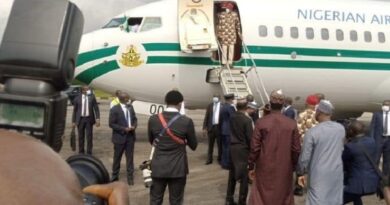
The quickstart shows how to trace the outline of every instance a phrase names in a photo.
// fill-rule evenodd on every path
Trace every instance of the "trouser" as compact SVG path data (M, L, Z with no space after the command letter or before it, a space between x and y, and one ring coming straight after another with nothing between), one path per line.
M382 145L380 149L382 151L379 153L383 153L383 163L382 168L384 176L385 175L389 175L390 167L390 138L388 137L387 137L383 139L383 141Z
M184 191L186 183L186 177L178 178L158 178L152 177L153 182L151 187L150 190L150 205L161 205L163 202L164 195L166 187L167 186L168 186L169 192L169 199L170 205L182 205L183 203L184 195Z
M231 164L230 163L230 135L222 135L222 153L221 166L224 168L229 168Z
M92 119L89 117L81 117L78 126L79 145L79 153L83 154L85 153L84 149L85 145L84 146L85 135L87 138L87 154L92 154L93 140L93 126Z
M355 194L344 192L343 201L344 201L343 204L346 204L350 202L353 202L353 205L363 205L362 201L361 199L362 195Z
M230 45L222 45L222 65L226 65L227 64L231 65L233 64L234 54L234 44Z
M114 155L113 159L112 176L112 180L118 180L119 176L120 167L120 163L122 158L123 153L125 152L126 158L126 164L128 180L133 180L134 164L133 158L134 152L134 148L135 140L134 136L126 136L127 138L126 142L122 144L114 144Z
M218 161L222 160L221 159L222 151L222 145L221 140L219 127L216 125L214 125L208 133L209 146L208 147L208 161L212 161L213 159L213 153L215 140L217 141L218 153Z
M233 166L232 166L229 171L228 183L227 188L226 202L228 202L232 204L234 200L234 196L235 188L236 184L235 173ZM239 193L239 198L238 205L245 205L248 193L248 188L249 178L247 173L240 179L241 181Z

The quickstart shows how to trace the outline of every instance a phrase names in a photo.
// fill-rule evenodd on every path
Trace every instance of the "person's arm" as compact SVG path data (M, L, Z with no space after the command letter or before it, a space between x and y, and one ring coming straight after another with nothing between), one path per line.
M206 111L203 123L203 130L206 130L208 128L208 124L210 119L209 120L210 110L210 106L208 106L206 110Z
M127 127L122 126L118 124L118 115L117 115L115 107L114 108L110 110L109 119L109 127L116 131L121 131L126 132L126 129Z
M192 120L193 119L190 119L188 125L187 131L188 131L186 138L187 140L187 144L191 149L195 151L197 147L198 144L197 139L195 132L194 124Z
M296 168L297 164L298 164L299 156L301 152L301 138L298 129L298 128L295 124L295 128L293 132L293 135L291 151L293 163L294 168Z
M100 125L100 112L98 104L95 96L93 94L92 96L92 103L93 111L95 115L96 121L96 126L99 127Z
M131 118L132 126L133 128L134 126L134 130L137 128L138 124L138 120L133 106L130 106L130 110L132 119Z
M351 163L352 157L351 152L349 147L346 145L344 146L344 150L342 154L343 165L345 172L346 170L349 166L350 161Z
M249 157L248 158L248 169L250 170L254 170L255 168L255 163L257 160L259 156L261 149L262 134L260 128L258 128L257 125L252 136L251 140Z
M245 132L246 142L249 147L250 147L251 139L251 138L253 134L253 127L252 120L248 121L245 125Z
M312 157L312 153L314 146L314 137L310 131L310 129L305 135L304 139L303 148L303 149L299 158L299 164L297 172L298 175L303 175L307 173L308 167L310 163L310 161Z
M376 122L376 115L378 114L374 113L371 120L370 129L370 136L373 137L376 141L375 137L376 139L375 133L376 135L376 128L375 130L376 126L375 128Z
M83 190L84 193L95 195L108 201L108 205L128 205L130 201L129 200L128 191L128 187L125 183L121 182L113 182L113 183L97 185L92 185L85 188Z
M152 120L153 116L151 116L148 121L148 125L147 129L148 137L150 144L153 144L154 138L154 136L152 130Z
M72 121L73 125L76 121L76 118L78 106L77 99L78 101L78 97L76 97L73 101L73 106Z

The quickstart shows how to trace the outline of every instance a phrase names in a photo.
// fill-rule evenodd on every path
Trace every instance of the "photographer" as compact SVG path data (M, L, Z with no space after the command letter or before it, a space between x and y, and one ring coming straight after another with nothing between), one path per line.
M0 130L0 179L1 183L0 190L0 204L15 205L22 205L26 204L33 205L59 204L66 205L79 205L83 204L83 194L78 180L73 171L63 159L49 147L34 138L17 133L4 130ZM125 205L129 204L127 185L117 182L105 185L96 185L84 188L84 192L94 194L107 200L109 205ZM23 147L23 151L20 151L20 147Z
M160 205L163 203L164 193L167 185L169 188L169 200L171 205L183 205L184 190L188 172L188 161L186 151L186 144L193 150L195 150L198 144L192 119L180 114L179 110L183 101L183 97L181 93L173 90L167 93L165 97L165 101L167 105L167 109L162 114L151 116L148 125L149 142L155 146L155 150L151 164L152 178L153 182L150 191L150 205Z

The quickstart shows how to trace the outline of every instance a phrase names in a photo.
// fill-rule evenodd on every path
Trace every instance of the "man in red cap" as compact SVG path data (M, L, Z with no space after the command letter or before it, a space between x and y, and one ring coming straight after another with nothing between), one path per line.
M237 36L241 34L241 28L240 21L238 13L234 11L234 7L233 3L229 2L225 2L221 4L223 11L218 13L217 36L222 48L222 65L226 66L227 65L229 66L233 64L234 54L234 47L237 40Z

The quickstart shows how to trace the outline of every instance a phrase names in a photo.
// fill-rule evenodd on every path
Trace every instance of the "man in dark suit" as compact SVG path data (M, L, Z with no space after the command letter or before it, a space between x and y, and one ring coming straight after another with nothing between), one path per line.
M345 184L344 189L344 204L352 202L356 205L363 205L361 198L362 196L372 194L376 192L379 180L379 177L369 158L366 156L365 151L367 153L373 162L374 162L376 154L376 145L374 139L364 134L364 125L358 121L354 121L348 128L347 133L348 143L345 145L342 157L344 166L345 174L344 180Z
M375 160L376 160L378 164L381 156L383 153L383 167L382 169L385 175L388 175L390 170L390 118L389 114L390 108L390 100L385 100L382 105L382 110L383 111L374 113L372 119L371 123L370 132L371 137L373 137L376 143L377 147L377 155Z
M237 111L232 116L230 120L231 136L231 142L230 146L232 165L234 165L230 167L229 174L228 183L226 199L226 205L234 205L234 195L236 183L237 180L240 180L240 187L238 205L245 205L247 197L248 191L248 180L249 182L248 173L248 159L250 148L250 143L253 131L253 121L248 112L247 111L248 102L244 99L237 102ZM255 103L251 102L252 103L250 109L252 113L257 107Z
M233 101L235 97L234 94L228 94L224 96L225 100L225 104L223 104L221 111L221 132L222 150L222 154L221 165L223 169L229 169L230 165L230 137L231 139L230 120L231 116L236 112L236 109Z
M114 145L114 154L112 172L112 181L117 181L119 177L120 165L121 159L124 151L126 155L127 178L129 186L134 184L133 180L134 164L133 160L134 148L134 144L136 139L136 135L135 131L137 126L137 118L134 109L132 105L128 104L129 100L129 95L124 92L120 92L119 97L120 104L116 105L110 110L109 121L109 127L113 129L112 141Z
M220 133L220 113L221 107L220 96L218 95L214 95L213 100L213 102L208 105L205 116L203 124L203 129L204 135L207 133L209 145L208 148L208 153L207 158L206 165L211 164L213 160L213 153L214 145L215 141L217 141L218 149L218 162L221 162L222 148Z
M183 203L184 192L188 171L188 161L186 151L186 146L193 150L195 150L198 144L192 119L179 113L183 99L182 93L174 90L167 93L165 97L165 101L167 105L167 109L161 114L151 116L148 123L148 135L150 143L155 147L155 149L151 164L152 178L153 182L150 191L150 205L160 205L163 203L164 193L167 185L169 189L169 200L171 205L182 205ZM163 122L168 123L168 129L164 129Z
M286 97L285 99L285 103L284 107L285 106L283 110L283 115L284 115L289 118L295 120L297 119L297 111L292 105L293 101L291 97Z
M84 85L82 88L82 93L74 99L73 105L74 105L73 113L72 117L73 127L78 126L79 146L79 154L85 154L84 147L85 134L87 138L87 154L92 154L93 142L93 126L96 122L96 126L99 127L100 125L100 114L98 105L95 96L92 94L87 94L89 87Z

